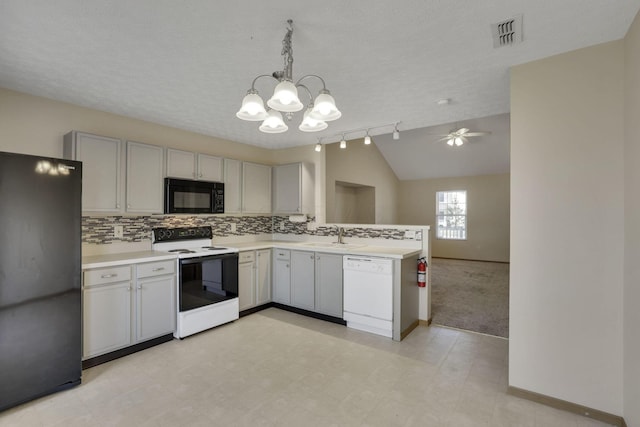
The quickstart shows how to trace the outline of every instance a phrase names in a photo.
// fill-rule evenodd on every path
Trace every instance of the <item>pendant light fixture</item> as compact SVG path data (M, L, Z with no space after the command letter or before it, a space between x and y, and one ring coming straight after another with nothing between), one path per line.
M309 101L298 129L304 132L315 132L323 130L329 126L326 122L335 120L341 117L341 112L337 109L334 99L326 88L325 81L320 76L313 74L303 76L294 83L292 74L293 70L292 39L293 28L291 19L289 18L287 31L283 40L282 56L284 57L284 69L270 74L260 75L254 78L251 87L244 98L240 109L235 115L240 119L250 121L264 121L258 130L267 133L279 133L286 132L288 128L283 119L282 112L288 120L292 119L294 113L302 110L305 106L298 97L298 89L302 89L308 95ZM272 97L266 102L270 110L265 109L264 102L255 88L256 81L263 77L268 77L278 81ZM301 82L310 79L316 79L320 81L322 88L314 99L312 91Z

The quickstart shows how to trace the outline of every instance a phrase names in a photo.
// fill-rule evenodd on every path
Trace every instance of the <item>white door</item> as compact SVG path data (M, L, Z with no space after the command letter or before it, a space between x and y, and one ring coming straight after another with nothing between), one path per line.
M161 276L145 279L139 279L137 283L137 341L143 341L160 336L171 333L175 330L175 318L176 314L175 293L175 276Z
M86 288L83 293L83 358L88 358L131 345L131 289L130 282L121 282L116 284Z

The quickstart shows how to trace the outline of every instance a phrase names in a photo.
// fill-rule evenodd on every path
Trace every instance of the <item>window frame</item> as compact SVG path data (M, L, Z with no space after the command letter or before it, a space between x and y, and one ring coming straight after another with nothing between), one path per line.
M441 191L436 191L435 221L436 231L436 239L440 240L459 241L464 241L468 240L468 205L467 190L443 190ZM450 227L445 227L441 228L440 224L442 219L446 224L448 217L462 218L462 230ZM442 214L440 208L442 202L448 206L444 209L449 209L449 205L460 203L463 205L463 213L448 213ZM441 231L455 231L462 232L463 237L456 237L441 235ZM447 200L452 196L455 197L459 195L450 193L464 193L464 198L463 202L458 202L457 200L451 201ZM445 201L441 202L440 194L444 194ZM454 219L455 223L459 221L458 219Z

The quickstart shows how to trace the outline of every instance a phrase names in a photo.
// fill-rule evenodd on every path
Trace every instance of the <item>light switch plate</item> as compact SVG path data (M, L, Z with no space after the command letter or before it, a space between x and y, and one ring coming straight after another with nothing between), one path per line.
M114 238L121 239L123 238L123 226L121 225L115 225L114 228Z

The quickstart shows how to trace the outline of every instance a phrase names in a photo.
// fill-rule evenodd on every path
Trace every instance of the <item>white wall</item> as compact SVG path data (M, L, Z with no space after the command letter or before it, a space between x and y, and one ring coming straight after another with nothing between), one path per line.
M400 181L399 206L399 224L431 224L433 229L432 248L432 256L436 257L505 262L509 262L509 220L510 174L505 174L472 176L418 180ZM436 192L452 190L467 190L467 240L437 240L436 235L437 230L436 219Z
M622 415L623 369L622 365L623 219L623 85L624 69L622 40L547 58L513 68L511 76L511 243L509 385L561 399L617 415Z
M640 301L640 136L638 130L638 121L640 117L640 15L639 13L625 38L625 199L625 231L624 292L624 416L628 426L640 426L640 332L640 311L637 306Z

